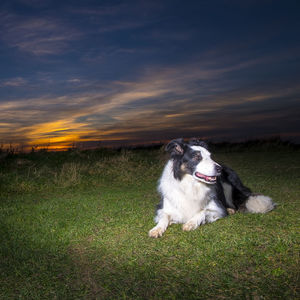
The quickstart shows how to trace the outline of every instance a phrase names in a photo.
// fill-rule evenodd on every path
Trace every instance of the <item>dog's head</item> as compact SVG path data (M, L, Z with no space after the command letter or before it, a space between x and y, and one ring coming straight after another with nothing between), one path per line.
M190 175L196 180L208 184L215 184L217 180L217 176L220 176L221 172L221 166L211 159L211 153L209 152L207 144L205 142L195 139L191 139L189 143L185 143L183 139L175 139L170 142L166 147L166 151L169 152L173 161L173 169L175 178L181 180L184 175Z

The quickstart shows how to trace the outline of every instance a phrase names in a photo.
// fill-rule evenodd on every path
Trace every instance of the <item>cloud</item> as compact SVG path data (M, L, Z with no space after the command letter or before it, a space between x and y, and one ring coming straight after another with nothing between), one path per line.
M68 79L67 82L73 83L77 83L75 84L80 83L83 81L81 79L77 78L70 78L72 79Z
M27 145L46 144L51 143L62 146L76 141L87 142L99 141L138 142L169 139L179 136L196 136L221 138L226 136L243 137L245 129L249 135L260 132L259 127L266 128L265 134L270 134L279 130L278 125L271 125L275 119L276 124L281 124L282 132L289 132L295 125L288 121L295 109L290 109L289 104L295 107L296 100L299 100L300 86L292 83L284 88L272 84L261 87L248 85L237 88L236 83L239 72L261 62L260 60L238 61L229 65L225 63L199 59L192 63L177 64L171 67L152 67L147 69L134 80L104 81L91 81L71 75L65 81L72 85L82 85L85 89L60 96L44 95L28 99L20 98L14 101L0 101L0 131L2 140L11 141L20 141ZM228 78L228 73L236 75Z
M125 3L118 3L120 4L110 5L101 5L91 8L88 6L83 5L79 8L69 7L68 11L74 14L80 15L83 16L107 16L111 17L112 16L116 16L120 14L124 14L124 12L127 12L129 8L127 4Z
M13 78L5 80L0 81L0 87L18 87L23 86L27 84L27 80L24 78L20 77L16 77L14 78Z
M63 22L59 19L56 19L52 17L22 16L9 13L1 13L0 16L1 19L0 26L2 32L1 39L11 47L15 47L22 51L38 56L60 54L70 49L69 44L70 42L79 38L80 37L80 33Z

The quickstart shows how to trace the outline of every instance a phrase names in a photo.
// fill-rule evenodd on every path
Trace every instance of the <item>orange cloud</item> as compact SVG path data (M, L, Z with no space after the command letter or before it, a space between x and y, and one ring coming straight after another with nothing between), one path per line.
M285 97L300 90L297 86L291 89L281 90L276 89L263 91L259 90L224 90L216 85L212 86L203 84L207 77L209 82L213 81L232 69L244 67L239 64L228 69L206 70L196 65L195 67L189 66L180 66L176 68L153 70L140 77L138 81L126 82L117 81L109 83L103 90L97 90L93 92L57 97L44 97L28 99L20 99L16 101L5 101L0 104L0 116L2 121L0 125L1 140L10 141L20 141L28 145L52 145L57 148L67 147L74 142L102 141L132 139L133 135L152 131L161 132L165 131L174 132L179 128L196 132L212 131L219 128L224 129L233 128L236 120L223 118L222 111L230 111L230 107L241 108L247 103L253 107L257 107L258 103L274 98ZM268 118L264 115L244 115L242 122L254 122ZM195 84L199 81L203 83L200 87Z

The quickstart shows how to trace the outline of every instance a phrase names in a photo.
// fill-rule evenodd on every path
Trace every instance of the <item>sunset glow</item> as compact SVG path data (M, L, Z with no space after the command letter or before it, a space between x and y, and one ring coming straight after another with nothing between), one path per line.
M190 1L188 5L180 1L120 1L116 2L94 1L79 1L75 7L67 1L1 1L0 8L1 49L0 92L0 142L3 148L12 146L26 149L47 147L52 150L66 149L80 143L83 148L102 145L117 146L165 141L173 138L198 136L217 141L231 141L278 136L299 143L300 111L300 53L299 49L300 23L297 12L299 8L299 2L240 1Z

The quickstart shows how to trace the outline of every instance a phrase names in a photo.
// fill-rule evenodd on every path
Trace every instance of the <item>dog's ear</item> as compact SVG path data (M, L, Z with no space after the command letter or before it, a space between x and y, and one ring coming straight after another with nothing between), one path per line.
M171 156L182 156L184 154L185 148L185 144L183 139L181 138L173 140L172 141L168 143L165 149L165 150L171 154Z
M208 147L207 143L203 141L196 138L193 138L189 140L189 145L194 146L200 146L208 150L209 147Z

